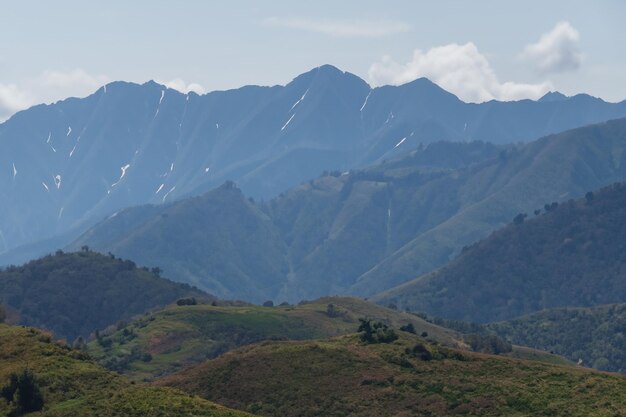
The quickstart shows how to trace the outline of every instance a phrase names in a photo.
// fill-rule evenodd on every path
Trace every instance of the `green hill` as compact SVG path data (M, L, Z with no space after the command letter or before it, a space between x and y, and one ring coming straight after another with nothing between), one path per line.
M545 204L583 196L586 192L626 178L626 118L550 136L518 147L499 148L483 143L458 144L436 143L416 150L402 158L348 173L337 171L295 187L269 202L251 202L231 182L198 198L186 199L163 207L145 206L126 210L102 222L72 244L75 249L85 244L103 252L110 251L145 264L160 264L169 275L198 286L223 298L241 298L255 302L268 300L296 302L334 294L368 296L389 289L442 266L455 257L462 249L508 223L520 212L530 213Z
M270 341L241 348L157 381L161 385L172 386L225 405L267 416L449 416L453 415L508 416L612 416L626 414L626 377L599 373L586 370L452 350L427 344L417 336L399 331L399 339L391 343L365 344L354 334L329 340L307 341Z
M30 262L22 266L10 266L0 271L0 303L8 306L20 316L18 323L52 330L57 337L72 340L80 336L86 337L94 331L144 312L173 302L182 297L196 297L211 300L215 298L185 284L175 283L158 276L159 271L139 268L132 261L113 258L89 251L74 253L56 253Z
M68 417L72 416L91 417L142 417L146 416L157 417L176 416L243 417L249 414L227 409L199 398L170 389L166 389L142 384L132 383L124 378L108 371L92 362L82 353L51 341L50 335L32 328L14 327L0 324L0 388L9 385L10 374L20 374L27 368L34 375L37 386L43 397L43 410L27 414L33 417ZM0 414L9 415L16 408L0 397Z
M546 310L503 322L491 323L487 327L501 336L515 343L555 352L566 357L575 362L582 359L584 365L607 371L626 372L626 304L616 304L599 306L588 308L563 308Z
M411 323L418 334L426 331L429 339L450 346L463 346L462 336L454 332L429 323L414 315L388 309L361 300L349 298L325 298L297 306L260 307L256 306L215 306L207 305L173 306L135 320L111 334L101 332L99 340L92 341L87 347L87 352L107 368L122 372L135 379L149 379L176 371L185 366L215 357L240 346L270 339L287 340L299 340L325 338L354 332L359 327L359 318L368 317L398 328Z
M105 252L109 251L148 265L158 264L164 267L166 273L180 281L187 282L229 299L240 298L262 302L273 297L281 284L281 277L285 276L289 268L285 254L286 248L268 216L246 198L231 181L203 195L170 205L141 207L124 211L89 231L73 247L77 248L85 244Z
M479 322L505 320L544 309L569 306L592 306L626 301L626 184L614 184L577 201L571 200L557 206L551 205L539 215L524 221L521 215L515 222L468 248L454 261L437 271L377 296L375 300L385 304L393 301L400 307L444 317Z

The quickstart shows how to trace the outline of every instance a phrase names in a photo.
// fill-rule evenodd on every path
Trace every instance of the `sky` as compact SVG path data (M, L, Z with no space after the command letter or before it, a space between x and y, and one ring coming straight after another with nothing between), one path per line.
M33 104L53 102L71 96L85 97L107 82L122 80L143 83L151 79L179 90L199 92L237 88L247 84L265 85L286 84L298 75L326 63L357 75L373 86L403 84L423 75L465 101L536 99L552 89L571 95L583 92L614 102L626 99L626 24L626 0L577 1L545 0L503 1L497 0L380 1L356 0L301 2L288 1L112 0L105 1L73 0L0 0L0 121Z

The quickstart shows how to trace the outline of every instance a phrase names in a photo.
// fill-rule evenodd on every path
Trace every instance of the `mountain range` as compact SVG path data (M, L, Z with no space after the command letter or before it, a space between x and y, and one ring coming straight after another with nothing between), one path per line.
M71 240L103 217L132 205L166 203L185 196L196 196L228 180L236 181L247 196L268 199L327 170L363 167L439 140L458 141L482 140L501 144L528 141L544 135L600 121L626 116L626 102L611 104L584 94L571 97L551 94L538 101L466 103L423 78L401 86L372 88L358 77L327 65L302 74L286 85L269 87L249 86L234 90L212 92L201 96L194 93L183 94L153 82L141 85L124 82L107 84L85 99L72 98L48 105L39 105L18 113L0 125L0 146L11 151L0 153L0 253L47 239L55 246ZM31 247L30 256L45 249Z
M512 221L520 213L529 213L548 204L582 196L587 192L626 178L626 118L548 136L524 145L499 146L483 143L454 143L440 142L420 147L408 155L360 170L332 172L298 186L267 202L257 202L248 198L231 182L200 196L164 205L146 205L125 210L103 221L77 239L69 248L87 245L97 250L131 258L144 265L160 265L168 275L225 298L239 298L259 302L270 299L295 302L331 294L352 294L370 296L432 271L453 259L462 249ZM528 310L511 309L509 314L522 314ZM462 317L479 321L483 317Z

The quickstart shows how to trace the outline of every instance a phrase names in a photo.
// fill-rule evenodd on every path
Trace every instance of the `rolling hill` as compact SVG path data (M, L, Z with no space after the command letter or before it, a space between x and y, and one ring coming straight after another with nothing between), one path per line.
M0 155L0 253L48 239L68 241L105 216L132 205L167 203L185 196L196 196L228 180L236 181L248 196L269 198L328 169L348 169L366 165L415 149L421 144L440 140L459 141L478 140L509 143L532 140L541 136L588 124L626 116L626 102L614 104L583 94L557 100L505 102L465 103L424 78L401 86L372 88L356 76L325 65L298 76L287 85L270 87L248 86L235 90L211 92L205 95L183 94L151 81L142 85L113 81L84 99L71 98L49 105L39 105L18 113L0 125L0 145L4 151ZM14 255L5 262L17 263Z
M60 252L30 262L22 266L10 266L0 271L0 304L6 304L19 318L18 323L52 330L57 338L66 338L71 341L80 336L85 338L94 331L173 302L182 297L195 297L199 299L214 300L215 298L188 285L173 282L158 276L158 270L139 269L133 261L118 259L85 250L75 253Z
M306 341L270 341L241 348L159 380L157 384L175 387L225 405L267 416L395 416L399 415L426 416L448 416L461 414L486 416L507 415L562 416L617 415L626 413L626 377L599 373L581 369L458 351L430 345L415 335L399 332L399 339L391 343L365 344L354 334L328 340Z
M21 375L26 368L35 377L36 385L43 396L43 410L26 414L30 416L63 417L77 416L90 417L139 417L147 416L162 417L174 415L184 417L200 416L209 417L243 417L251 415L241 412L232 410L178 391L131 382L120 376L108 371L92 362L81 352L51 341L50 335L32 328L14 327L0 324L0 388L8 387L11 374ZM9 416L16 408L0 397L0 414Z
M571 200L559 205L547 204L540 215L526 221L520 214L515 222L468 248L450 264L431 274L419 278L375 297L376 301L383 303L394 302L400 307L449 318L481 322L505 320L544 309L558 307L581 307L624 302L626 291L625 275L626 271L626 184L618 183L595 192L589 192L584 199Z
M303 340L325 338L354 332L359 327L359 318L369 317L397 328L411 323L416 333L426 332L429 339L446 346L464 346L463 337L454 332L429 323L416 316L392 310L354 298L324 298L312 302L296 306L261 307L257 306L201 305L172 306L134 320L116 330L100 333L100 338L89 343L86 350L92 357L108 368L125 374L134 380L152 379L220 355L235 348L264 340Z
M110 251L145 264L160 264L168 275L193 284L223 298L241 298L259 303L269 299L294 302L335 294L371 295L401 284L433 270L452 260L462 249L510 222L520 212L531 213L545 204L582 196L588 191L626 179L626 118L549 136L522 146L497 147L486 143L435 143L418 149L406 156L363 169L346 172L335 171L300 185L267 202L253 202L230 182L200 197L160 206L141 206L123 211L99 223L69 246L74 249L86 245L103 252Z

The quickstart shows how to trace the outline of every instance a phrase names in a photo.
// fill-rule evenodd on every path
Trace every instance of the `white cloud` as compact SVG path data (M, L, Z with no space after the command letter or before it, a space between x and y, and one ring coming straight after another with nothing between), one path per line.
M14 84L0 84L0 122L3 121L19 110L26 108L32 104L32 99L28 94L21 90L20 90L18 86Z
M508 101L528 98L536 99L552 89L550 81L537 84L530 84L510 82L500 82L487 59L471 41L463 45L453 44L432 48L425 52L419 49L415 50L411 61L405 64L397 63L388 56L383 57L382 61L372 64L369 70L369 80L372 85L398 85L406 83L421 77L426 77L443 88L453 93L463 100L470 102L481 102L493 99Z
M102 75L91 75L82 69L78 68L67 72L48 70L44 71L41 76L35 79L34 83L48 89L71 89L79 94L86 92L91 93L96 89L109 82L109 77Z
M206 92L205 88L201 85L197 83L191 83L187 84L185 81L180 78L176 78L169 81L157 81L158 83L166 86L166 87L174 89L178 91L186 94L190 92L194 92L198 94L203 94Z
M268 26L286 28L318 33L335 37L358 38L376 38L410 31L411 27L408 23L400 21L379 20L375 21L360 20L356 19L348 20L329 20L325 19L321 20L296 18L290 18L272 17L264 20L263 23Z
M579 45L580 37L579 32L568 22L560 22L549 32L542 35L537 42L526 46L521 57L535 63L540 72L545 73L553 73L571 71L575 71L580 67L582 60L582 56Z
M109 77L102 75L91 75L82 69L78 68L68 71L47 70L35 77L23 79L19 83L5 84L0 84L0 121L5 120L17 111L22 110L39 103L50 103L73 96L80 97L87 96L109 81Z

